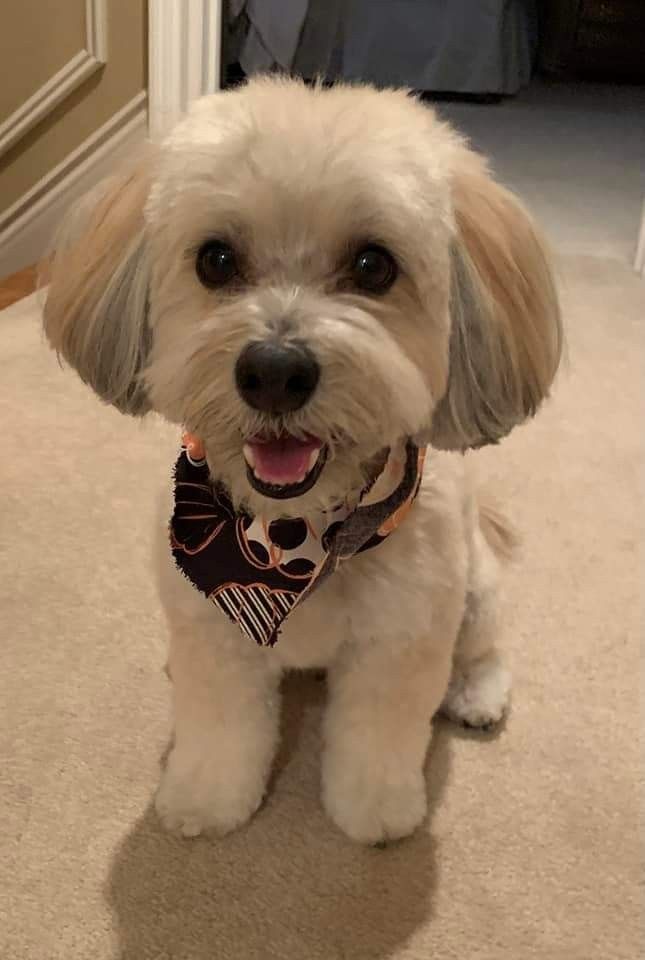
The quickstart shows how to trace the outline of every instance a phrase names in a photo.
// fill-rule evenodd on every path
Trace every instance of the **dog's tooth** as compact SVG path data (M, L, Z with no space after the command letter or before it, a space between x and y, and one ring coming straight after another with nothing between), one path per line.
M253 469L255 468L255 459L254 452L250 444L245 443L243 447L243 454L248 465Z
M317 462L320 455L320 449L315 449L317 450L313 450L310 456L307 470L305 476L313 469Z

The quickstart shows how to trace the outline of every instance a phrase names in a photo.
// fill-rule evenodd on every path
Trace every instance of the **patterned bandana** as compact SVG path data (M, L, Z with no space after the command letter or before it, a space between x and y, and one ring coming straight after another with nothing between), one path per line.
M347 559L382 542L400 525L415 499L420 486L426 450L408 440L398 453L389 450L381 472L354 503L344 502L334 508L304 517L272 520L235 510L227 490L211 477L201 443L187 433L174 472L174 509L169 528L172 552L178 568L198 590L207 596L247 636L261 645L274 645L287 615Z

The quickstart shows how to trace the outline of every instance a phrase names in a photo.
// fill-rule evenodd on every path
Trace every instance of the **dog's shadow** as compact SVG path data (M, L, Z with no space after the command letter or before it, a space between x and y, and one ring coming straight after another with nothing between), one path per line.
M375 960L389 956L432 916L434 890L438 879L434 840L429 822L410 839L383 849L364 848L349 841L328 822L318 803L317 764L305 763L303 754L320 750L319 731L325 687L311 677L299 676L285 683L283 742L268 802L245 829L222 839L179 840L162 832L151 806L119 847L110 871L106 895L116 917L122 960L247 960L331 960L335 958ZM450 772L450 732L445 722L438 721L428 766L430 818L439 801Z

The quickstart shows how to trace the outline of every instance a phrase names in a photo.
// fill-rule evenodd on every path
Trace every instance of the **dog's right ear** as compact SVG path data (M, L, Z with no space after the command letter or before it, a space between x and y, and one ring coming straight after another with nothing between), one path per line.
M142 415L148 411L149 403L140 376L149 347L150 334L147 321L149 276L143 212L150 186L150 158L146 158L101 184L69 213L57 237L54 253L46 265L43 281L50 284L44 307L44 328L49 342L103 400L132 415Z

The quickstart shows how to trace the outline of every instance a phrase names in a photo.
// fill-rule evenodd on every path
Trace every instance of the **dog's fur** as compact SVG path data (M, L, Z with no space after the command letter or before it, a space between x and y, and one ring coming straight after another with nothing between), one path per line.
M510 536L502 518L479 503L462 457L448 453L497 441L537 409L552 383L562 347L558 304L544 247L521 204L490 178L485 164L450 127L405 92L356 87L311 88L294 81L267 78L199 101L165 141L106 183L70 217L53 259L44 323L50 342L104 400L133 415L152 410L203 438L212 472L227 483L235 501L265 515L304 515L362 488L365 462L406 435L432 441L422 490L411 516L385 544L350 561L291 615L275 649L256 648L174 568L165 530L169 511L160 519L157 556L161 595L172 630L169 668L174 690L175 738L156 802L164 824L191 836L209 828L226 832L245 822L261 803L278 736L279 682L285 668L327 668L329 689L322 777L323 802L330 816L351 837L368 843L409 834L424 818L426 803L423 769L433 714L440 708L462 721L479 726L499 720L506 707L510 682L496 651L495 593L499 560L510 548ZM268 336L306 341L324 373L309 404L277 424L247 408L234 387L233 365L246 343ZM250 488L242 452L243 439L268 428L313 433L329 445L330 459L313 489L296 500L270 501ZM401 275L384 297L369 296L348 286L346 264L356 246L369 240L387 246L397 257ZM220 292L202 287L195 273L195 251L211 236L229 240L243 257L245 281Z

